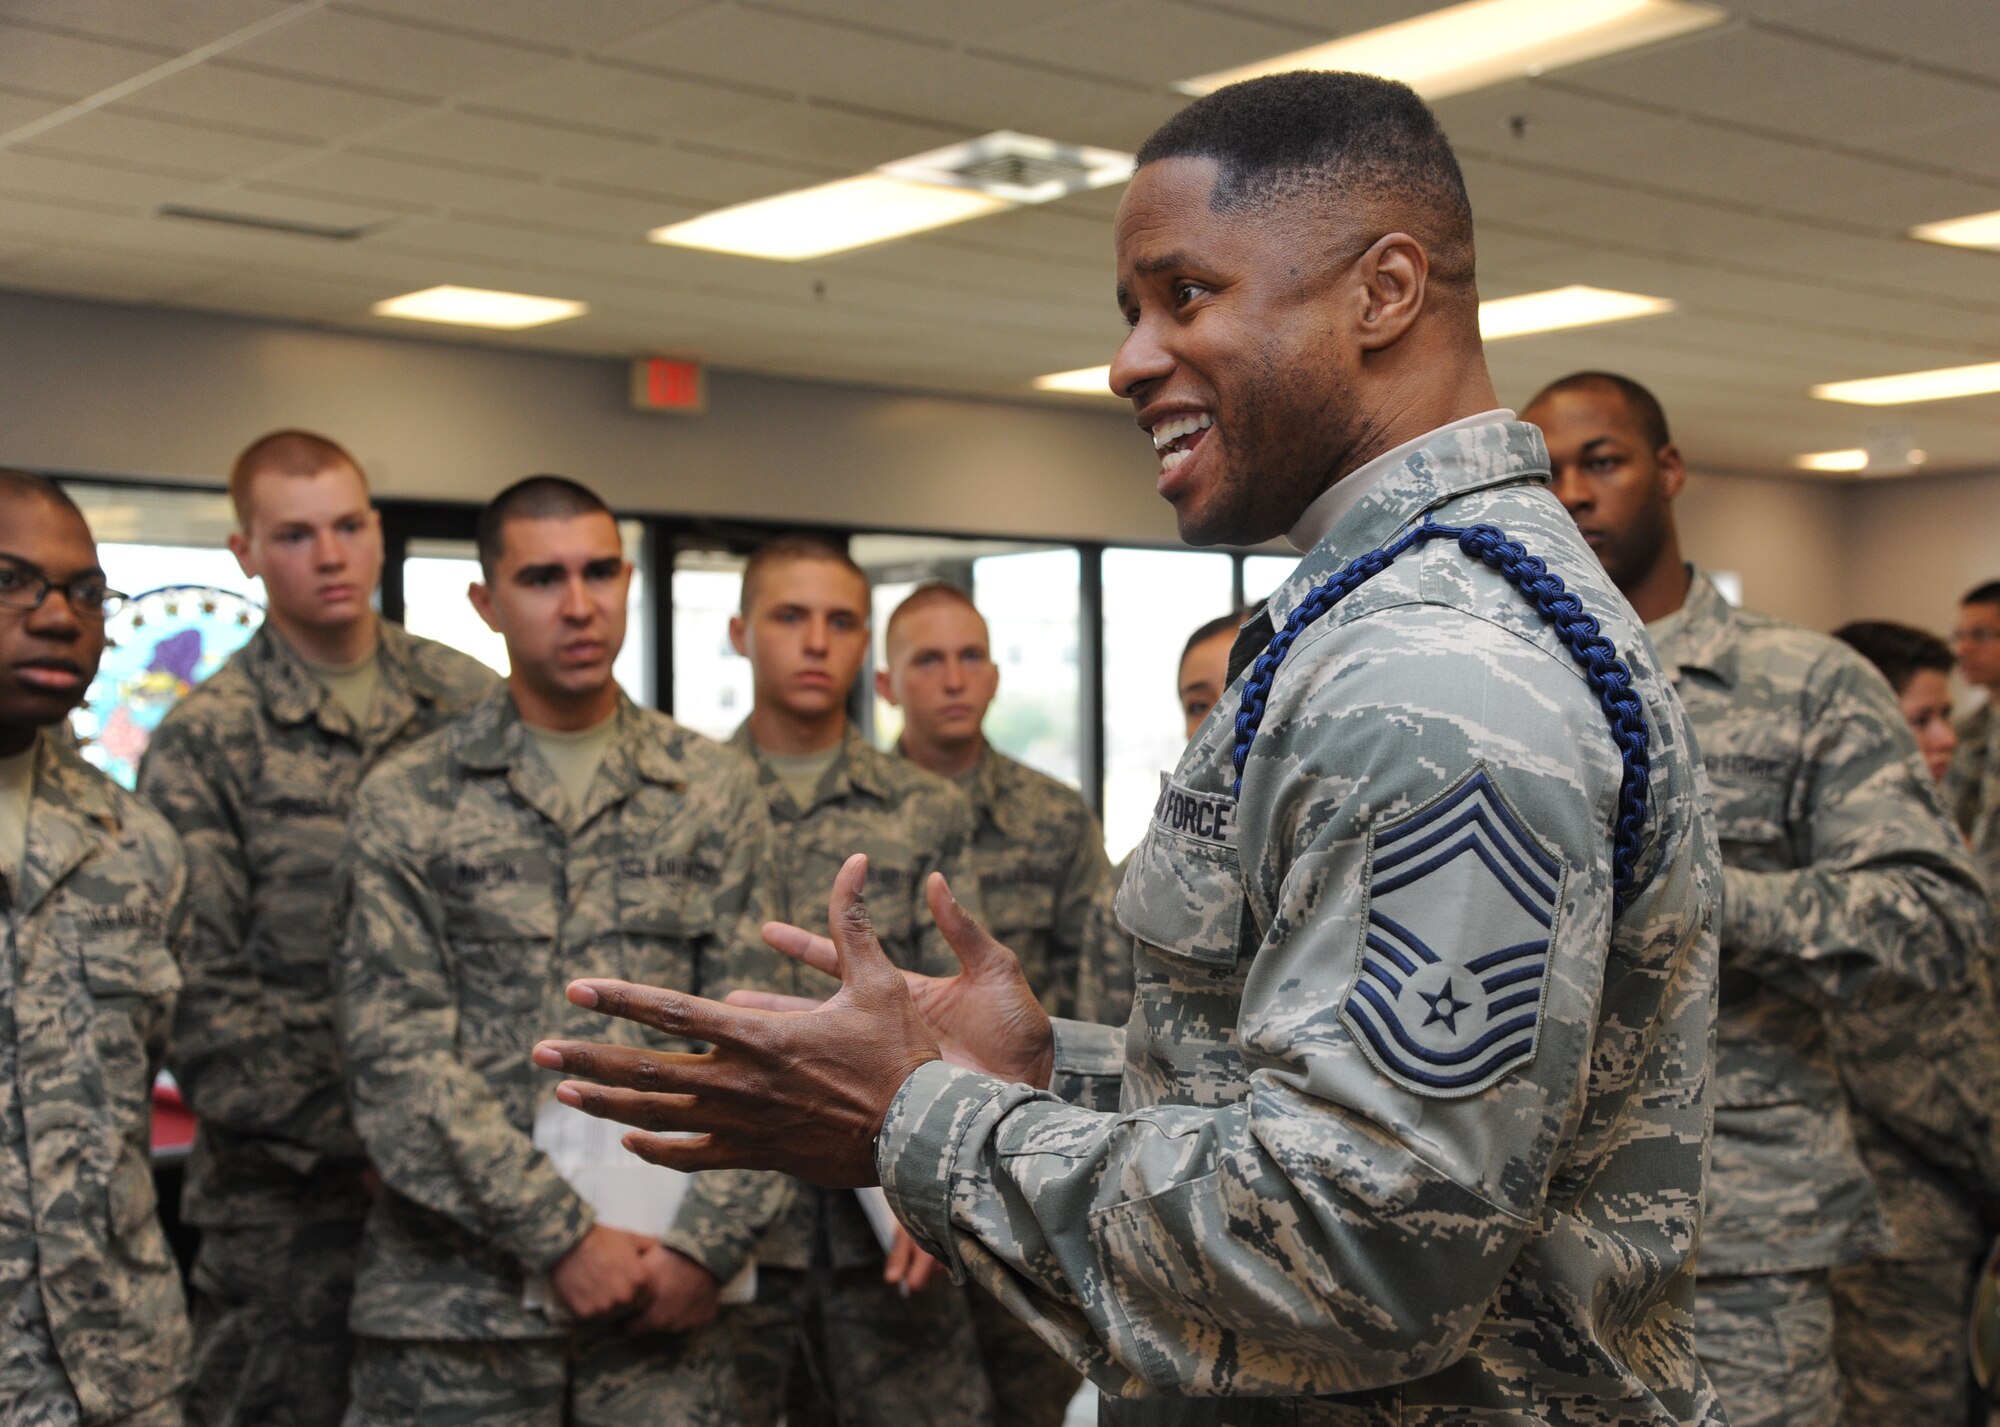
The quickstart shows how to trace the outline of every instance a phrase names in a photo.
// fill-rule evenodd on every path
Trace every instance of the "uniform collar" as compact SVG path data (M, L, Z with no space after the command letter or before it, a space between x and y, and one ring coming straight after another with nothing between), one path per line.
M584 807L572 810L546 761L530 749L527 732L508 689L504 684L469 711L457 725L454 755L461 765L476 772L504 773L517 795L557 825L580 826L606 808L629 797L643 781L671 788L684 788L688 780L683 763L645 712L620 690L613 735Z
M1014 826L1016 801L1009 797L1009 761L988 744L983 744L980 759L963 786L978 815L991 823L1004 837L1015 841L1024 840L1032 830Z
M431 703L435 696L416 668L414 639L399 626L378 616L376 652L380 677L368 729L359 728L327 687L268 620L245 645L246 672L260 692L268 715L278 724L295 726L315 721L329 733L359 740L363 734L399 730L420 703Z
M1408 457L1444 433L1486 424L1512 422L1516 414L1510 409L1498 408L1479 414L1458 419L1386 451L1334 483L1307 508L1285 537L1290 545L1302 554L1311 550L1338 524L1341 518L1383 482L1389 479Z
M110 780L86 763L61 734L45 730L38 738L33 795L29 805L27 835L15 896L21 914L30 914L64 879L95 852L107 834L116 834L123 822Z
M884 771L889 758L868 744L851 720L845 725L838 755L821 779L809 805L800 807L775 771L761 755L746 718L729 741L730 745L746 753L756 766L759 781L775 808L790 810L792 816L802 817L823 803L839 801L856 790L886 802L893 790Z
M1737 643L1740 624L1738 614L1707 575L1697 567L1690 567L1692 581L1676 627L1655 634L1656 626L1647 626L1662 663L1676 670L1700 669L1727 686L1734 686L1738 677Z
M1455 422L1385 454L1354 475L1372 470L1357 498L1337 515L1302 558L1292 574L1270 597L1265 608L1272 629L1281 628L1304 597L1356 556L1381 547L1430 510L1466 494L1491 487L1548 479L1549 461L1539 429L1495 412ZM1310 507L1299 524L1305 526L1313 511Z

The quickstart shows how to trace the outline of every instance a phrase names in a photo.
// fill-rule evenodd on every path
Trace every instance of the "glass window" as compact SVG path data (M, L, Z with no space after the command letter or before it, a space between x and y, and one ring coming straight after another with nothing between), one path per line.
M503 638L486 626L467 599L467 586L482 579L475 543L469 540L413 539L407 544L403 566L405 627L413 634L441 642L477 658L502 675L509 669ZM654 699L652 609L646 586L645 527L639 520L618 522L625 555L635 566L628 598L628 617L624 645L614 665L614 676L634 701L650 705Z
M681 723L715 739L729 739L749 714L753 697L752 671L748 660L736 654L728 639L729 620L739 609L744 556L718 551L685 549L675 554L671 594L673 626L673 716Z
M1080 556L1074 547L897 535L856 535L849 550L873 581L873 668L884 667L887 622L896 605L921 583L943 580L968 591L988 623L992 657L1000 673L999 689L983 728L994 748L1074 787L1080 786L1082 763L1079 654ZM901 712L878 695L873 701L875 742L883 748L893 747L902 727Z
M1230 612L1233 576L1232 557L1225 554L1113 548L1103 552L1103 612L1105 777L1104 814L1107 850L1115 862L1127 854L1142 835L1158 794L1158 775L1175 767L1186 741L1176 688L1179 659L1188 636L1203 623Z
M96 678L70 721L87 759L128 788L154 728L180 698L220 667L263 621L262 581L244 576L225 543L236 522L225 493L78 482L63 483L92 528L108 583L133 599L107 622L107 647Z
M1247 604L1254 606L1262 602L1292 574L1298 563L1299 557L1295 555L1249 555L1244 558L1243 588Z

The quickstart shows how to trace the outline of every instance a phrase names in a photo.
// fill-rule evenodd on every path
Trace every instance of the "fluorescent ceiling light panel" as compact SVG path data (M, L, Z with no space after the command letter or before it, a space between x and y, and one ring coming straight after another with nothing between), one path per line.
M1599 324L1670 312L1675 304L1667 299L1578 285L1481 302L1479 310L1480 336L1487 342L1536 333Z
M1039 376L1033 380L1033 385L1037 390L1107 397L1115 397L1109 386L1110 365L1105 365Z
M1870 460L1869 452L1862 448L1847 449L1803 454L1795 458L1793 465L1798 469L1822 472L1857 473L1866 470Z
M1925 241L1956 246L2000 250L2000 211L1986 213L1918 225L1910 230L1910 236Z
M1965 366L1821 384L1812 387L1809 394L1818 399L1873 406L1894 405L1995 393L2000 391L2000 361Z
M1401 80L1431 100L1609 55L1708 27L1726 18L1722 10L1684 0L1472 0L1464 3L1278 57L1177 83L1179 91L1199 96L1240 80L1294 70L1351 70Z
M917 182L871 173L729 207L650 231L653 242L783 261L800 261L985 216L1013 206L1008 200L971 189Z
M376 315L504 330L516 330L548 324L582 315L589 309L581 302L501 291L442 285L375 303L371 309Z

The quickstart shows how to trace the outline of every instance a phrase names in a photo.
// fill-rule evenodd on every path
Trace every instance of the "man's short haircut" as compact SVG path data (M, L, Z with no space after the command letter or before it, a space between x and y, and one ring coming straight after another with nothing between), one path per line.
M1955 657L1943 639L1920 629L1889 621L1856 621L1834 630L1834 635L1860 653L1884 675L1898 695L1902 694L1917 673L1926 670L1947 673L1955 666Z
M885 630L885 647L892 647L896 628L906 615L939 603L956 603L969 610L985 624L984 617L969 594L957 585L945 580L933 580L919 585L897 605L888 618Z
M1961 604L1991 604L2000 605L2000 579L1985 582L1973 588L1961 599Z
M839 545L822 536L806 533L791 533L774 537L753 549L743 572L740 613L747 616L751 609L756 585L769 570L780 565L798 562L820 562L836 564L856 576L866 591L872 588L868 575ZM868 598L864 593L864 612Z
M55 481L45 476L11 468L0 468L0 499L39 499L74 514L87 525L87 520L71 496Z
M265 474L311 477L343 465L353 469L367 486L367 478L359 463L337 442L315 433L298 429L283 429L256 439L236 459L229 474L229 493L239 524L247 529L250 491L256 477Z
M1657 452L1671 443L1672 439L1663 407L1651 391L1637 381L1616 373L1590 370L1573 373L1548 384L1522 409L1526 410L1559 393L1592 389L1613 391L1622 398L1628 411L1636 420L1652 451Z
M595 493L578 482L558 475L536 474L516 482L493 497L479 513L475 534L478 556L484 577L489 581L504 549L504 525L511 520L569 519L601 512L610 517L610 509Z
M1408 85L1371 75L1328 71L1297 71L1239 82L1192 102L1154 132L1135 156L1138 168L1169 158L1210 159L1220 167L1210 206L1219 213L1246 213L1300 197L1345 206L1358 202L1390 222L1381 232L1405 230L1425 246L1438 279L1470 283L1473 272L1473 218L1461 170L1436 117ZM1328 229L1329 241L1346 240L1337 227Z

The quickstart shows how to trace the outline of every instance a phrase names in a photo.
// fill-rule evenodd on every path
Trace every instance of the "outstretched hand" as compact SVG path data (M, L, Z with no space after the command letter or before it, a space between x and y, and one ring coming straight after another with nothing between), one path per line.
M945 978L906 971L901 974L914 1005L935 1037L941 1057L951 1064L1038 1088L1047 1088L1053 1069L1053 1042L1049 1018L1021 973L1017 956L977 923L951 893L943 874L931 873L925 891L938 928L959 959L961 972ZM832 939L775 921L763 927L764 939L777 951L829 975L841 976L841 952ZM817 1004L809 999L740 990L727 997L730 1005L772 1011L813 1010Z
M588 1079L565 1080L556 1091L561 1102L645 1132L626 1136L625 1148L654 1163L687 1171L727 1167L776 1169L830 1188L876 1184L873 1144L896 1094L913 1070L939 1056L938 1043L876 938L863 897L866 857L850 857L835 880L830 905L834 972L842 983L834 997L809 1011L732 1006L681 993L608 980L579 980L567 989L572 1003L713 1046L707 1053L676 1053L567 1041L541 1041L532 1052L536 1065Z

